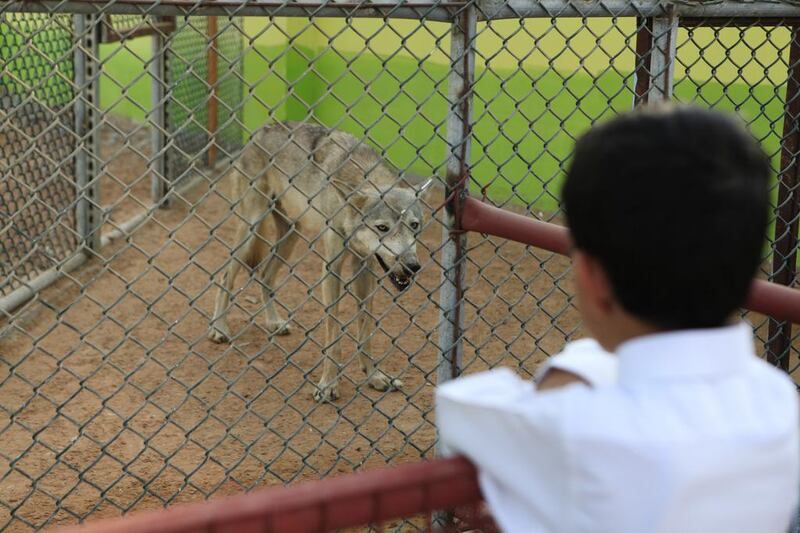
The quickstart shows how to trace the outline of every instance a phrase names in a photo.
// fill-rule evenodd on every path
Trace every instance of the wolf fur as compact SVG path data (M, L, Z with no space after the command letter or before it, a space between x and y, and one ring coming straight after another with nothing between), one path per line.
M267 331L276 335L289 334L289 324L276 310L274 300L275 279L281 264L288 260L298 241L319 235L323 245L322 300L326 310L325 324L326 334L322 374L314 397L321 402L338 399L338 366L341 356L339 305L342 294L342 266L348 256L354 260L354 279L351 286L359 305L357 323L360 363L371 387L380 390L399 389L403 383L377 369L371 355L371 338L376 327L372 298L378 278L386 277L399 291L406 290L420 267L416 247L424 221L419 189L401 183L401 177L373 149L349 134L317 125L287 122L270 125L261 130L242 154L234 179L235 212L239 221L233 256L222 278L216 301L209 336L214 342L229 342L231 335L225 318L237 273L244 264L254 273L259 268ZM270 225L277 235L272 243L268 238Z

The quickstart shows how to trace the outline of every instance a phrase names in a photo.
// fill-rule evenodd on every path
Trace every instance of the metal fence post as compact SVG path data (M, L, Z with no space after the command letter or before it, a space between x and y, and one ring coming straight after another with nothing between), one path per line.
M674 6L669 6L666 16L655 17L646 19L638 19L641 27L637 34L634 97L634 106L672 98L674 78L674 59L676 55L679 20Z
M165 67L166 41L162 32L158 30L152 35L152 57L150 65L151 78L151 111L149 120L151 124L151 136L152 158L150 163L151 181L151 196L152 202L160 207L167 207L169 203L169 183L166 176L166 146L167 142L166 121L166 71Z
M651 86L650 91L650 101L656 100L667 100L672 98L674 78L674 63L677 47L677 32L679 24L678 18L675 8L671 5L668 9L667 16L654 18L652 23L653 33L653 44L650 65Z
M74 15L74 25L77 39L74 54L75 82L77 95L75 106L75 132L78 139L78 147L75 158L76 186L77 190L76 217L77 230L83 248L95 250L99 248L101 239L100 230L102 222L96 159L99 154L98 110L99 102L99 78L100 70L97 63L99 47L99 18L94 15Z
M797 190L798 184L798 159L800 148L800 131L798 121L800 117L800 27L793 26L786 91L784 120L781 151L781 171L778 187L777 214L775 222L771 281L784 285L791 285L795 280L798 242L798 218L800 214L800 195ZM770 319L767 346L767 361L788 371L791 348L792 332L792 323Z
M635 51L636 57L634 72L634 107L637 107L647 102L647 99L650 88L650 61L653 43L653 18L637 18L637 24L636 47Z
M454 19L451 34L450 71L448 96L450 107L447 126L447 138L450 151L447 164L445 213L446 223L443 229L443 281L440 291L440 310L438 382L442 383L459 375L462 355L463 287L465 260L466 236L460 229L460 217L463 201L468 192L471 133L470 129L474 62L474 41L476 32L477 20L474 6L470 2Z
M208 104L207 128L210 142L207 155L208 166L212 168L215 166L217 158L217 136L218 114L218 59L217 44L218 22L217 17L213 16L208 18L207 31L207 35L209 40L208 47L207 62L208 68L207 77L210 93Z
M471 135L471 114L477 19L475 7L471 1L454 18L451 31L450 70L448 78L448 97L449 109L447 127L447 142L450 149L446 169L445 206L445 224L442 231L442 282L440 290L440 317L437 371L437 383L441 384L460 375L463 349L462 329L464 304L463 293L466 253L466 234L462 232L460 218L464 199L468 193ZM439 529L452 523L452 514L446 510L433 514L433 527ZM436 440L436 455L443 455L442 443Z

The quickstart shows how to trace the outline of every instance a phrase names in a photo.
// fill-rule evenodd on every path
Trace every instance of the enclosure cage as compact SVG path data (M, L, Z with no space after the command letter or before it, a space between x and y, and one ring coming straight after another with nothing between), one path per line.
M544 250L465 230L461 219L468 197L541 220L563 224L558 191L576 138L594 123L646 102L668 99L736 112L760 140L773 161L772 212L761 277L786 286L796 281L798 226L797 170L800 61L800 6L790 2L700 2L531 0L373 3L158 0L4 2L0 8L0 506L0 528L18 532L436 455L436 438L432 407L434 385L455 376L505 364L530 377L544 360L581 333L567 258ZM259 151L259 132L284 124L290 133L281 160L314 125L345 132L394 170L397 190L413 191L424 215L414 237L420 268L409 288L397 293L388 274L371 262L344 268L339 278L326 267L325 228L309 234L268 206L259 219L246 219L239 183L258 180L246 159ZM796 377L798 350L791 324L750 312L761 355ZM317 401L325 356L337 354L338 400ZM241 250L268 214L278 221L258 235L267 253L262 263L250 264ZM399 390L384 390L359 368L365 352ZM213 341L215 298L221 287L228 326ZM320 163L314 148L292 161L295 176ZM345 193L328 222L353 210L355 194ZM230 291L224 273L232 264L243 267ZM376 278L370 294L358 293L360 275ZM294 251L287 250L283 225L293 230ZM266 267L278 270L275 284L265 282ZM339 287L332 300L325 287Z

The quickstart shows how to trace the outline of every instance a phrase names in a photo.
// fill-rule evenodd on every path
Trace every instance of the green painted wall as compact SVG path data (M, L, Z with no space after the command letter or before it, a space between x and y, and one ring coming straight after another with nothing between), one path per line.
M248 94L243 116L248 132L274 120L313 120L363 136L382 151L393 164L420 174L444 174L449 36L447 24L394 21L387 25L375 20L355 20L349 28L341 20L317 19L312 27L307 19L275 19L247 18L244 26L249 38L243 63ZM574 139L594 121L631 108L633 54L628 45L634 30L632 21L591 20L586 27L578 20L563 20L554 26L548 21L510 21L482 25L478 43L474 115L473 190L501 202L510 200L542 210L554 210L566 159L571 152ZM780 130L786 72L785 46L789 31L754 28L742 33L735 29L680 31L675 93L678 99L736 111L745 117L771 153L777 154L780 139L771 130ZM149 106L149 83L141 67L149 58L149 42L145 39L127 43L128 51L116 45L103 45L106 77L102 86L102 105L116 112L142 121Z

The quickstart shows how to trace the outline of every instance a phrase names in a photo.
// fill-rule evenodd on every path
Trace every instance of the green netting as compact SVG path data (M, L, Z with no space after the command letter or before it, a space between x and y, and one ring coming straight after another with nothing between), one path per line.
M76 192L74 184L74 154L75 148L73 99L75 95L72 38L72 17L67 15L3 14L0 18L0 295L8 294L37 273L60 263L74 251L77 245L74 211Z
M196 164L207 165L210 137L208 129L208 107L212 92L208 82L208 53L210 46L208 34L207 17L187 17L176 20L177 29L169 37L166 65L168 94L167 101L167 127L171 141L167 153L168 163L167 174L171 180L177 180ZM220 20L219 28L224 28L215 40L218 58L217 85L217 97L218 101L216 142L219 149L219 156L224 157L241 147L243 136L241 113L244 86L241 74L243 35L236 27L236 21Z

